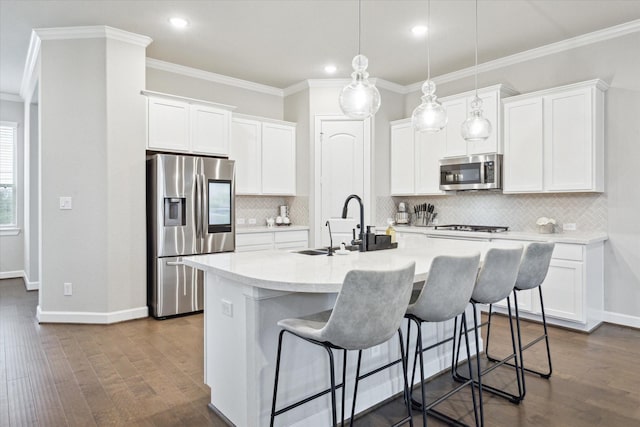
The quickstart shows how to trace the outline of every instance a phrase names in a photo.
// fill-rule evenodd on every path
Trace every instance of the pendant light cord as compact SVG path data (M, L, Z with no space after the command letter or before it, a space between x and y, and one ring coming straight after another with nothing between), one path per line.
M362 54L361 53L361 0L358 0L358 55Z
M475 97L478 98L478 0L475 0Z
M427 78L428 82L430 79L430 30L431 32L430 19L431 14L430 11L430 0L428 0L427 3L427 69L428 73Z

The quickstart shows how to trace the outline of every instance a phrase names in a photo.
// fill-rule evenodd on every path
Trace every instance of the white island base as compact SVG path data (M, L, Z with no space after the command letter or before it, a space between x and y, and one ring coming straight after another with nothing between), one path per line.
M424 280L433 256L443 253L484 252L488 244L484 242L452 243L444 241L419 250L399 249L367 253L356 253L346 256L309 256L278 251L263 253L234 253L198 256L185 259L185 263L206 271L204 320L205 352L205 382L211 389L211 408L236 426L256 427L269 425L279 328L276 323L283 318L302 316L332 308L346 272L354 268L387 269L402 265L412 260L416 261L416 281ZM277 409L328 388L330 384L328 371L329 363L326 350L285 333L281 365ZM359 382L356 414L402 392L402 376L400 363ZM330 393L276 417L275 426L325 426L331 424ZM401 357L396 338L364 352L361 372L365 373ZM426 375L430 376L451 367L451 344L425 353ZM454 323L423 324L423 338L425 346L452 336ZM348 352L345 419L350 415L357 352ZM342 351L333 351L336 370L336 384L340 384L342 376ZM341 389L337 391L338 413L340 418ZM415 328L412 324L411 349L414 349ZM472 323L472 310L469 306L467 318ZM406 322L403 322L403 333L406 341ZM476 354L471 336L472 354Z

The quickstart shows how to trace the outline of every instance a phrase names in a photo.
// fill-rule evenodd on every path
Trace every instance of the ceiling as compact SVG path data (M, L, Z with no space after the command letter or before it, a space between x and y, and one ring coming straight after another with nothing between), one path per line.
M148 57L283 89L306 79L334 77L347 78L351 72L351 60L357 52L357 32L358 4L356 0L290 0L130 1L78 0L58 1L0 0L0 92L17 94L19 90L32 28L105 25L151 37L155 41L146 49ZM640 0L479 0L479 62L484 62L623 23L640 19ZM426 40L413 36L410 30L415 24L426 23L427 0L362 0L362 53L369 57L371 76L406 86L426 78ZM431 74L437 76L473 65L474 33L474 2L470 0L431 0ZM186 29L176 30L167 22L171 16L182 16L191 23ZM328 62L337 65L337 72L330 77L323 69Z

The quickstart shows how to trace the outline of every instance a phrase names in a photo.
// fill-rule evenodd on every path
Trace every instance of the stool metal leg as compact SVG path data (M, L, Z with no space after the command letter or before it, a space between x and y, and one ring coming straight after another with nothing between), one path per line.
M402 425L408 421L410 426L413 427L413 422L411 405L409 397L410 390L408 382L408 376L407 372L408 364L408 347L405 351L401 329L398 329L399 342L401 354L403 375L404 385L404 391L406 407L408 414L406 418L395 424L396 425Z
M523 346L520 338L519 343L521 363L522 370L534 374L538 375L543 378L546 379L550 378L552 371L552 367L548 333L541 286L538 286L542 317L543 331L543 335L542 335ZM543 339L545 339L548 367L548 372L543 372L528 368L525 368L522 359L522 352ZM514 299L516 302L516 317L518 324L518 331L520 331L519 313L517 306L517 292L514 292Z
M272 403L272 407L270 419L270 427L274 426L277 390L278 387L279 373L281 354L283 335L286 330L282 330L279 335L278 344L275 375L274 384L274 389Z
M342 395L341 426L344 426L344 422L345 408L346 376L347 354L347 350L343 350L343 365L342 388Z
M353 426L354 419L355 415L356 399L358 387L360 372L361 363L362 355L362 350L358 350L358 357L357 364L355 381L354 388L354 392L352 404L352 408L350 422L350 426ZM344 393L344 388L343 391Z
M328 353L329 357L330 372L331 390L332 412L332 416L333 426L337 427L337 421L336 398L335 372L334 360L333 353L330 347L326 346L323 346Z
M475 345L476 351L476 363L478 391L479 411L479 419L478 416L478 412L476 409L476 404L473 383L471 383L473 403L474 405L474 413L477 426L484 426L483 400L482 393L482 384L480 360L479 336L477 328L474 332ZM464 325L467 353L468 367L470 375L470 378L473 378L471 360L470 348L468 334L468 328L466 318L466 313L462 313L461 323L462 321L461 330ZM474 325L478 322L475 306L473 307Z

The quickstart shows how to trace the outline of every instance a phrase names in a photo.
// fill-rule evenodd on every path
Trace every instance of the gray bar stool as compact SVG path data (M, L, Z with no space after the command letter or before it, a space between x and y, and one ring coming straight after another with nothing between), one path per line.
M395 425L400 425L408 422L413 426L410 403L407 397L409 392L407 377L405 349L400 327L410 299L415 271L414 261L402 269L388 271L372 271L354 270L347 273L333 309L302 318L292 318L279 321L278 325L283 328L279 335L270 426L274 425L274 417L330 392L332 405L332 424L337 427L336 389L342 387L342 425L344 425L345 390L347 350L358 350L358 360L352 410L351 425L354 417L358 380L366 375L360 376L360 363L363 350L386 342L397 332L399 337L404 380L404 391L408 415ZM310 343L323 347L328 352L331 387L276 411L276 403L283 338L285 331ZM343 350L343 374L342 383L336 387L334 361L332 349Z
M427 413L448 423L459 423L453 418L433 408L469 384L471 389L476 425L482 424L478 411L473 380L468 380L427 405L425 397L424 352L451 341L455 344L457 317L461 316L461 334L463 329L465 335L468 367L471 372L471 359L465 310L469 303L474 287L480 260L480 253L469 256L439 256L433 259L426 281L416 298L409 306L405 315L409 320L407 339L409 341L411 321L415 322L417 327L416 347L411 385L415 377L416 360L420 360L421 390L421 402L418 406L422 409L423 417L423 426L427 426ZM442 322L454 319L454 332L453 337L423 348L421 328L422 323L429 322ZM478 401L482 404L481 393Z
M512 319L511 308L509 296L513 290L516 282L523 250L522 245L511 248L492 248L487 251L479 273L476 282L470 301L474 307L473 313L474 317L474 328L477 346L478 344L478 329L485 324L479 324L477 315L476 304L493 304L507 297L507 303L511 333L512 353L501 360L483 370L478 369L478 373L476 382L479 388L508 399L513 403L519 403L524 396L518 357L518 352ZM493 386L487 385L482 377L511 360L513 358L517 383L518 393L512 394ZM453 377L459 381L467 381L474 376L470 373L469 378L463 376L457 370L457 366L459 351L459 343L455 358ZM458 342L460 343L462 337L460 332Z
M555 244L550 242L540 243L535 242L527 245L523 254L513 293L516 319L519 353L521 369L528 372L536 374L546 379L550 378L552 371L552 366L547 328L541 284L547 276L551 259ZM533 289L538 287L542 315L543 329L543 334L529 342L523 347L522 343L517 297L518 291ZM542 372L524 367L523 355L523 351L529 348L543 339L545 340L548 366L547 372ZM489 360L495 361L497 360L489 355L489 341L491 326L492 307L490 305L487 326L487 342L485 351ZM523 397L526 392L523 374Z

